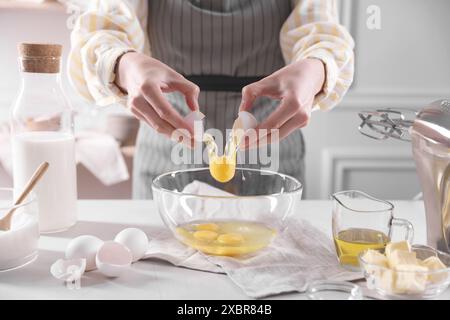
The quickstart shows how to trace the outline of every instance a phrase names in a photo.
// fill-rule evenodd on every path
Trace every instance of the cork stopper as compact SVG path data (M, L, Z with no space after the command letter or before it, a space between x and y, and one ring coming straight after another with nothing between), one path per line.
M21 62L21 67L23 72L38 73L60 73L60 60L62 53L62 46L58 44L50 44L28 43L21 43L18 47L19 54Z

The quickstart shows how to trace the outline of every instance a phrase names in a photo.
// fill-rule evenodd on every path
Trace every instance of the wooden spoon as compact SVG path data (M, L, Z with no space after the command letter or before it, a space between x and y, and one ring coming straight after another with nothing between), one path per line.
M34 173L26 185L24 189L20 195L17 199L14 204L15 207L10 210L4 217L0 219L0 230L6 231L10 230L12 217L14 213L17 208L16 206L22 203L33 189L45 173L49 167L49 163L43 162Z

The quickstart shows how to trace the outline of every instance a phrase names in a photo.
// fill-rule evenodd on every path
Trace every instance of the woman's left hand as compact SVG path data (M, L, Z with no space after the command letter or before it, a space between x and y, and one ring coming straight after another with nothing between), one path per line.
M297 129L306 126L310 120L313 103L315 96L322 90L325 79L325 67L322 61L317 59L305 59L288 65L269 76L257 82L251 84L243 88L242 93L242 101L240 107L240 111L247 111L251 109L254 102L258 97L269 97L275 99L281 100L279 106L261 123L257 126L258 138L258 144L267 135L267 143L273 143L270 133L272 129L279 129L279 139L281 140ZM244 147L248 147L249 142L247 141ZM267 129L263 131L259 131L258 129ZM252 145L255 141L250 142Z

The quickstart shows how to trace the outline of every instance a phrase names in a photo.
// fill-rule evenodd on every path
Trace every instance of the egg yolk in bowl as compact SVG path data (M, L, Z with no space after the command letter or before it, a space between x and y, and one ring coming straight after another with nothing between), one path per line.
M194 222L179 226L176 231L180 240L187 245L195 249L207 254L223 256L235 256L247 254L255 252L267 246L276 234L275 230L261 223L246 221L230 221L222 221Z

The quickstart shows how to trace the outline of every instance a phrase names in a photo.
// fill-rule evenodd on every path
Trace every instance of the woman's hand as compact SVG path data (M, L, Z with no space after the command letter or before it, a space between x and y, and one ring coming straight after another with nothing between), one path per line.
M279 140L283 139L295 130L308 124L311 114L314 98L322 89L325 79L325 67L322 61L315 59L305 59L286 66L269 76L257 82L244 87L242 91L242 101L240 107L240 111L247 111L251 109L254 102L258 97L264 96L281 100L279 106L263 122L258 125L256 129L267 129L258 134L259 141L267 135L267 143L271 143L271 138L270 129L279 129ZM247 142L244 146L255 143L256 141Z
M128 93L129 97L128 102L131 112L139 119L144 121L158 132L171 137L174 130L181 129L187 129L193 138L193 128L185 122L181 116L165 98L163 93L178 91L184 94L187 104L192 111L199 110L198 100L199 90L198 86L187 80L181 75L166 65L157 60L143 54L134 52L130 52L123 55L118 62L116 69L116 78L115 83L122 90Z

